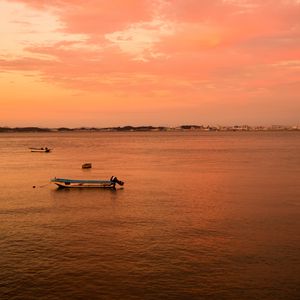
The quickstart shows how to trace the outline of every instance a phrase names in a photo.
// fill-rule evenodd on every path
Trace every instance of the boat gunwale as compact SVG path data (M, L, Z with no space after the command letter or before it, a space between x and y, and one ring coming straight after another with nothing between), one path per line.
M62 183L80 183L84 184L85 183L104 184L112 184L115 182L108 180L89 180L71 179L58 178L54 178L50 180L52 181L51 182L57 183L55 182Z

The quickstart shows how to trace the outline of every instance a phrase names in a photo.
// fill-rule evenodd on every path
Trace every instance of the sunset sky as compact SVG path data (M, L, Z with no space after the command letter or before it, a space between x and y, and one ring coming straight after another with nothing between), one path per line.
M265 125L279 124L296 125L300 122L300 0L295 0L0 0L0 32L1 36L0 51L0 126L25 126L56 127L146 125L174 126L184 124L210 124L232 125L236 124Z

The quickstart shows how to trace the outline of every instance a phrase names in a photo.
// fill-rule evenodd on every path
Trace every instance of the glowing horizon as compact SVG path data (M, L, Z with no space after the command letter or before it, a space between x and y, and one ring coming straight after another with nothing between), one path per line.
M107 1L101 0L75 1L0 0L0 65L1 111L0 126L79 127L83 126L100 127L131 125L144 125L165 126L185 124L247 124L251 125L282 124L296 125L300 120L300 56L300 0L261 1L257 0L115 0Z

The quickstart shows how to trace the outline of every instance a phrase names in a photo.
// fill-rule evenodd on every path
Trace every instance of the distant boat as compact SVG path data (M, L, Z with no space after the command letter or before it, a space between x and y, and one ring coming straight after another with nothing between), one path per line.
M85 169L92 168L92 163L85 163L82 165L82 169Z
M32 151L30 152L42 152L47 153L51 152L51 149L47 148L48 147L42 148L44 147L40 148L30 147L32 148L28 148Z
M115 176L111 176L110 180L84 180L74 179L54 178L50 180L60 188L110 188L115 189L116 184L123 186L125 182L118 180Z

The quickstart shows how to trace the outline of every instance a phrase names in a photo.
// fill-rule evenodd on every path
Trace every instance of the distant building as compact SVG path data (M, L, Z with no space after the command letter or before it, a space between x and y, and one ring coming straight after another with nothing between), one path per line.
M232 129L236 131L248 131L252 128L248 125L234 125Z

